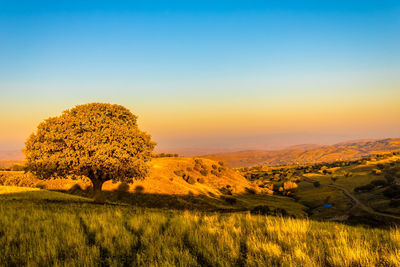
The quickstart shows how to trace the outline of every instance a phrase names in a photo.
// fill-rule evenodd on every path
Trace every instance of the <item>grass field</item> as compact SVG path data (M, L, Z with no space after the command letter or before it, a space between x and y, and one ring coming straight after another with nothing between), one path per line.
M389 230L347 226L329 222L318 222L310 220L252 215L248 213L208 213L137 208L130 205L121 205L117 203L102 205L93 204L90 199L61 193L42 190L25 191L20 188L14 194L9 186L0 196L0 262L6 266L144 266L311 266L400 266L400 229Z

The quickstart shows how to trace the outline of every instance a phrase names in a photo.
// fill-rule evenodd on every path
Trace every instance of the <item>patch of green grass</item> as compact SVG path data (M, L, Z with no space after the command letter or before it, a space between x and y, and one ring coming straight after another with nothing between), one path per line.
M351 207L351 201L344 196L342 192L333 188L329 187L325 185L318 187L314 187L312 183L306 182L300 182L298 190L295 195L299 198L299 202L309 207L312 214L312 218L319 219L330 218L343 213ZM325 204L332 204L333 206L329 208L325 208L321 207ZM320 209L320 211L317 210Z

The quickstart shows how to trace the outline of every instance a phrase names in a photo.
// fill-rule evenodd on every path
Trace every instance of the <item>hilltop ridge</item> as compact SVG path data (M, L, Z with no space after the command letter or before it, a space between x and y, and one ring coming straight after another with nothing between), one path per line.
M366 156L384 152L390 152L400 150L400 138L387 138L385 139L375 139L357 140L342 142L337 144L320 146L316 145L305 145L293 146L286 149L273 151L254 150L213 154L202 156L205 158L216 160L221 160L226 162L228 166L233 168L240 167L247 167L257 165L265 165L270 166L284 164L293 164L297 163L302 164L310 163L329 162L340 160L352 160L361 158Z

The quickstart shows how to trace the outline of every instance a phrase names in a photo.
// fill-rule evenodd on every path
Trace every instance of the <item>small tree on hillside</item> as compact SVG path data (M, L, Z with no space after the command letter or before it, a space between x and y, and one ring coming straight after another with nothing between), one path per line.
M146 162L150 160L155 144L149 135L139 130L137 124L137 117L123 106L100 103L91 104L79 105L72 109L64 111L60 116L50 118L39 124L37 131L27 138L25 152L27 163L27 169L37 175L38 179L48 179L52 177L64 178L68 175L85 176L90 179L93 185L95 201L102 201L101 189L104 182L110 180L124 182L130 182L134 179L144 179L149 171Z

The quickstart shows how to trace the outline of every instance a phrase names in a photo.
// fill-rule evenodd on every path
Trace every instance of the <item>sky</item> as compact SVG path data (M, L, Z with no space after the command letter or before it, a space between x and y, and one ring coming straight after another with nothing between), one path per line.
M400 137L400 1L150 1L10 1L0 0L0 151L21 149L26 139L40 122L78 104L101 102L121 104L139 116L139 127L150 133L157 142L159 151L185 153L190 150L202 153L246 149L275 149L301 143L328 144L350 139L367 138Z

